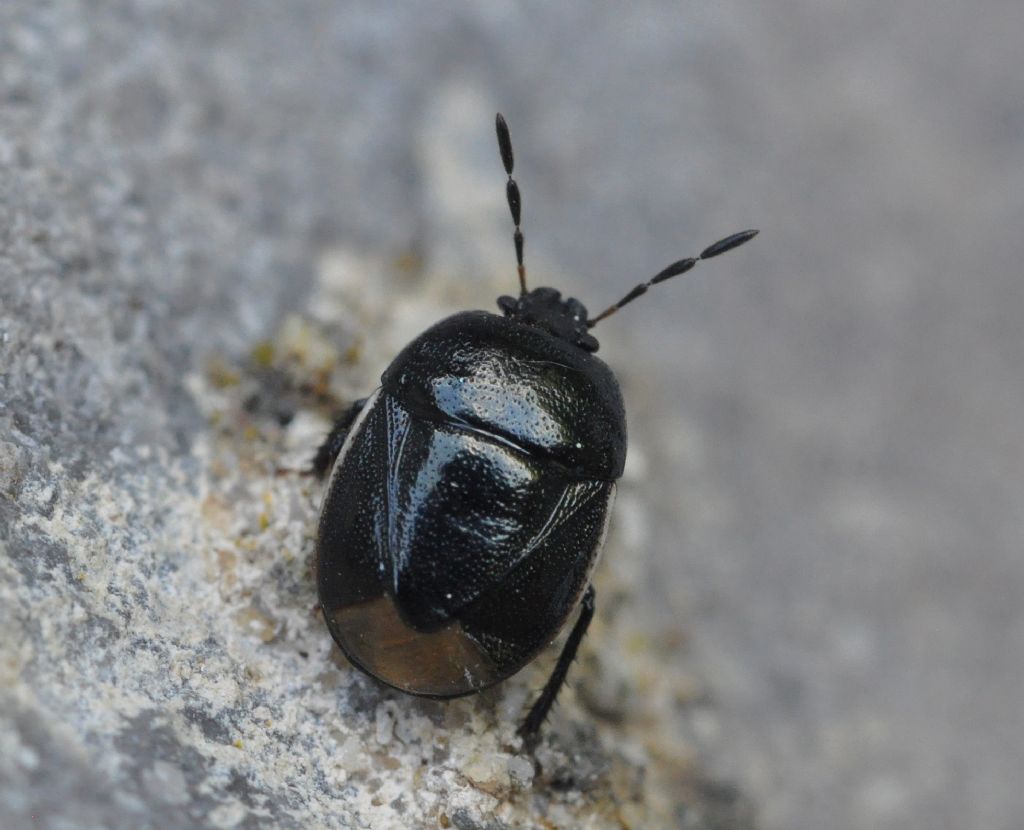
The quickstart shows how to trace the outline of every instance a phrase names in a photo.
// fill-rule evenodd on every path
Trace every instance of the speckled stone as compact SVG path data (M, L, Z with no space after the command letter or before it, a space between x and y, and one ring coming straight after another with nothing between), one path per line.
M288 470L305 464L343 402L372 389L381 369L413 333L470 302L464 272L425 265L421 255L372 238L353 245L322 223L331 212L293 197L312 184L307 148L287 144L287 94L235 75L264 48L301 49L301 23L279 34L269 23L235 33L232 14L193 3L188 14L128 2L103 10L72 3L50 11L15 2L0 9L3 95L0 117L0 714L0 826L53 828L300 827L375 828L665 827L701 803L679 690L693 685L679 667L666 672L653 634L633 598L644 576L642 560L621 557L622 538L614 531L599 579L602 604L588 644L534 757L525 753L513 730L554 661L555 651L495 691L446 704L403 697L356 672L341 658L317 612L311 561L320 487ZM422 149L427 169L444 171L453 190L501 189L500 171L469 156L454 169L442 134L426 132ZM635 490L635 463L623 483L617 527L642 528L648 521ZM482 238L482 250L511 252L500 219ZM493 297L510 271L484 274ZM264 108L239 103L248 95L267 96Z

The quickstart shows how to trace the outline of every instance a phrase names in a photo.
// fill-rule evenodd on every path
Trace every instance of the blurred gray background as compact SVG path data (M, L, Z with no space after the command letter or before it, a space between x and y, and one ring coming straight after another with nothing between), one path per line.
M241 352L272 330L310 286L318 253L341 244L383 253L416 250L431 267L482 275L464 290L477 307L492 308L497 258L504 257L513 291L513 254L493 130L493 111L502 109L513 131L531 281L555 284L598 310L667 263L737 229L760 227L758 240L663 287L601 326L603 356L623 377L638 468L651 481L650 600L688 632L693 673L707 686L715 715L694 732L711 766L754 798L764 828L1017 828L1024 813L1024 563L1020 554L1024 522L1024 283L1024 98L1021 94L1024 6L1014 1L803 2L391 4L269 1L213 3L4 3L0 8L0 154L8 202L55 191L67 200L37 216L40 226L74 222L76 204L107 205L96 220L109 237L126 241L90 290L154 309L146 331L161 358L142 369L173 378L217 351ZM187 447L194 419L171 398L124 405L158 405L167 420L152 423L152 441ZM25 229L0 216L0 240L15 247ZM32 178L40 158L51 179ZM38 136L30 147L10 137Z

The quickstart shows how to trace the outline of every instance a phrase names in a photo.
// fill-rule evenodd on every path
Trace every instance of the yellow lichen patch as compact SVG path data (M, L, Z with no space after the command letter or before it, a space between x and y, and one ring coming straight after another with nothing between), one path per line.
M246 633L255 636L265 643L272 641L277 633L278 625L276 621L267 614L259 609L250 605L237 610L233 615L234 622Z
M656 648L666 654L673 654L681 652L687 647L689 639L688 633L684 630L678 627L670 627L662 630L657 637Z
M646 634L639 632L631 632L629 636L625 639L625 647L628 653L635 656L651 650L652 646L651 640Z
M219 589L221 596L226 598L232 594L238 581L237 570L237 556L232 550L224 548L218 548L211 554L207 553L207 565L206 570L207 576L211 583L219 583Z
M322 369L314 373L311 385L311 391L317 397L324 397L330 392L330 373L326 369Z
M277 337L278 346L284 352L285 356L312 370L316 370L330 372L337 363L339 358L337 350L332 342L309 321L295 315L289 315L282 324Z
M363 349L363 342L362 338L358 338L346 349L342 355L342 361L348 365L352 365L358 362L361 357Z
M250 358L253 364L261 368L268 368L273 365L275 354L275 348L273 343L267 339L256 344L250 352Z
M412 273L416 273L422 270L424 266L424 259L416 250L409 250L395 257L392 263L393 267L398 271L407 274Z
M231 510L224 500L220 497L216 495L210 494L203 501L201 505L201 515L204 522L216 528L224 528L228 527L233 515Z
M238 385L241 380L239 373L230 367L226 362L219 358L213 358L207 363L206 372L207 376L211 384L214 388L222 389Z
M648 825L649 818L647 809L642 804L633 802L622 805L619 809L617 818L624 830L640 830Z
M511 789L511 783L508 772L508 755L493 752L473 754L462 766L461 773L472 786L477 789L499 798L507 798Z
M693 749L690 745L670 740L653 732L645 741L645 746L650 756L658 761L663 765L662 772L672 775L694 775L697 770Z

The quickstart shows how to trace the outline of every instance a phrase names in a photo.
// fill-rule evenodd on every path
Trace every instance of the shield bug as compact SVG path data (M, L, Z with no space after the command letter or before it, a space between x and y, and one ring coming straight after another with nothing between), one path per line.
M589 580L607 529L616 481L623 472L627 444L624 408L619 386L609 367L594 355L598 348L592 327L655 286L751 239L758 231L741 231L710 246L697 256L677 261L592 318L582 303L546 286L527 290L520 223L522 199L513 174L513 154L508 127L500 113L495 122L501 160L508 176L506 194L513 221L520 295L499 297L500 315L481 311L462 312L446 318L413 340L384 371L380 387L341 417L314 458L313 473L329 479L320 517L316 552L319 601L332 636L353 665L386 684L410 694L444 699L475 693L514 674L551 643L577 606L581 608L551 675L523 721L520 733L535 737L557 695L595 610L595 592Z

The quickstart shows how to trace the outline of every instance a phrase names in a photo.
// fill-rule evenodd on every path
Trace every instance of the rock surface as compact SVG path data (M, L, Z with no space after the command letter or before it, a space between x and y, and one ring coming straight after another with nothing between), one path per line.
M0 827L176 827L180 826L749 827L751 807L764 828L1012 830L1020 825L1024 620L1021 527L1022 203L1019 2L748 4L387 4L309 0L47 2L0 2L0 736ZM386 693L339 661L316 614L308 564L318 488L275 468L302 462L340 403L365 392L404 340L452 309L488 306L514 284L508 219L491 122L500 107L513 129L530 275L601 307L668 262L740 227L762 227L758 241L671 284L601 326L602 353L625 384L632 453L598 583L599 618L534 765L512 737L512 723L543 676L543 663L477 700L433 705Z
M159 357L142 336L117 345L112 309L82 323L68 313L58 346L30 322L41 306L26 309L25 325L9 320L9 405L2 598L6 636L2 668L3 812L8 827L33 821L39 826L228 827L248 825L370 827L554 827L745 826L747 809L737 794L704 779L686 742L687 708L694 704L692 678L663 668L682 644L654 637L631 602L641 576L636 561L621 557L600 576L603 612L592 634L601 647L588 652L544 740L531 756L513 732L553 656L493 692L447 704L415 700L382 688L345 664L318 615L310 560L319 486L278 468L303 466L352 389L372 389L377 367L404 344L409 326L421 327L458 301L443 282L409 274L410 265L336 251L322 258L311 306L297 306L272 339L256 343L244 360L208 354L202 369L172 374L172 388L159 390L149 374L131 375L131 360ZM177 402L190 433L155 443L143 437L149 397L160 402L153 418L171 418L160 395ZM69 354L87 388L63 401ZM623 498L624 525L644 521L628 480ZM78 286L65 283L60 293L66 303L84 302ZM61 428L79 445L59 453ZM106 345L85 355L89 338ZM318 320L357 320L351 328ZM367 276L378 288L364 292Z
M750 808L738 794L703 775L686 735L698 685L674 659L684 645L677 632L653 629L634 597L643 580L642 560L614 556L600 575L601 611L588 648L536 753L526 753L513 731L555 654L507 684L474 698L446 704L405 698L352 670L334 647L318 613L310 563L320 487L279 467L303 467L345 402L374 388L381 369L414 332L473 301L466 273L427 267L415 249L390 248L386 236L346 245L329 207L296 195L315 184L303 163L316 146L291 146L286 92L272 92L265 110L243 100L239 52L298 48L298 42L279 45L270 20L240 34L224 32L228 14L163 15L126 4L118 14L69 5L58 13L5 6L0 24L5 94L0 135L0 343L4 363L0 409L0 625L0 825L7 827L457 827L746 827ZM502 179L491 155L478 167L443 146L461 127L458 120L424 136L419 153L467 203L455 210L468 221L474 189L500 196ZM633 464L623 488L612 552L646 525ZM359 203L344 205L347 235L359 240ZM489 254L508 229L497 222L481 237ZM381 124L370 142L381 155L394 130ZM495 297L509 268L489 274ZM510 247L502 237L500 262L509 263ZM153 13L162 26L143 33Z

